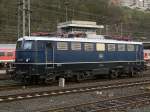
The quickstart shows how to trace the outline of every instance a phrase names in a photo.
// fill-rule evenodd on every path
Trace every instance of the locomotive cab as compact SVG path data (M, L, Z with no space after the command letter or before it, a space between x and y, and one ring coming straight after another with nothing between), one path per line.
M54 49L53 51L53 46L52 42L43 41L31 40L20 40L17 42L16 51L16 59L15 63L16 67L16 75L18 75L14 77L21 79L20 78L24 80L22 81L27 81L32 80L30 81L41 79L45 79L45 78L47 74L47 70L52 69L54 67L53 64L49 64L49 63L53 63L54 59L52 58L54 57L53 55Z
M32 73L33 75L33 73L36 74L36 71L34 71L35 67L36 66L31 63L35 63L36 54L35 56L34 52L35 54L34 50L35 52L35 47L33 47L33 44L35 44L35 41L25 40L21 40L20 42L20 39L17 43L16 50L16 61L15 59L16 73L17 77L15 77L20 79L21 77L21 79L28 78L28 75Z

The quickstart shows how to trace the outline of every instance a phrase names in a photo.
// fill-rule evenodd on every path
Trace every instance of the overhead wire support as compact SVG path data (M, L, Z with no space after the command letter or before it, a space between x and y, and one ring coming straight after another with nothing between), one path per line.
M68 21L68 8L69 2L67 0L65 3L66 16L66 21Z
M24 0L23 1L23 11L22 9L23 13L22 11L23 16L22 14L23 18L22 20L23 24L23 38L26 34L26 16L25 18L26 14L26 3L25 5L26 1Z
M30 37L31 31L31 11L30 8L31 10L30 5L31 3L30 2L32 1L28 0L28 34Z
M20 22L21 18L20 13L21 7L22 3L21 5L21 0L18 0L18 5L17 3L18 7L17 14L18 18L17 22L18 20L17 27L17 37L19 38L21 34L20 33L20 24L21 20Z
M18 39L21 35L21 33L23 37L27 35L30 36L31 30L31 24L30 26L31 22L31 14L30 16L31 11L30 4L30 0L18 0Z

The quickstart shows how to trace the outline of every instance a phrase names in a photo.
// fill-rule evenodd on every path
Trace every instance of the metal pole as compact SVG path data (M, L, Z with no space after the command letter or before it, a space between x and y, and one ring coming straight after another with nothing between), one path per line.
M106 35L108 35L108 26L110 25L106 25Z
M123 23L121 23L121 39L123 35Z
M25 5L25 0L23 0L23 38L26 34L25 25L25 11L26 5L25 7L26 3Z
M18 9L17 13L18 17L17 19L18 19L17 32L18 32L17 37L20 38L20 14L21 6L20 8L21 2L22 1L18 0Z
M66 21L68 21L68 8L69 2L67 1L65 2L66 12Z
M68 9L66 4L66 21L68 21L68 10L67 12Z
M28 0L28 32L30 37L30 34L31 30L30 32L31 28L30 29L31 26L31 21L30 20L31 18L30 11L31 13L30 8L30 0Z
M73 6L73 13L72 11L73 15L72 19L73 19L75 15L75 11Z

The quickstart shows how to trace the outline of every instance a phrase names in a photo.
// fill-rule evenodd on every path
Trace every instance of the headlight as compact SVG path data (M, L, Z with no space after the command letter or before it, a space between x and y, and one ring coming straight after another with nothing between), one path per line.
M27 57L26 62L29 62L30 60L30 58L28 58Z

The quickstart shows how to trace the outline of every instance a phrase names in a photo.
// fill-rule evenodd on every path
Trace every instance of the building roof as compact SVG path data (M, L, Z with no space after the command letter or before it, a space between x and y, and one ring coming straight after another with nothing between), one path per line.
M73 21L75 20L61 23L60 22L57 26L57 28L62 28L71 26L69 27L79 27L92 28L103 28L103 25L97 25L96 22L86 21Z

